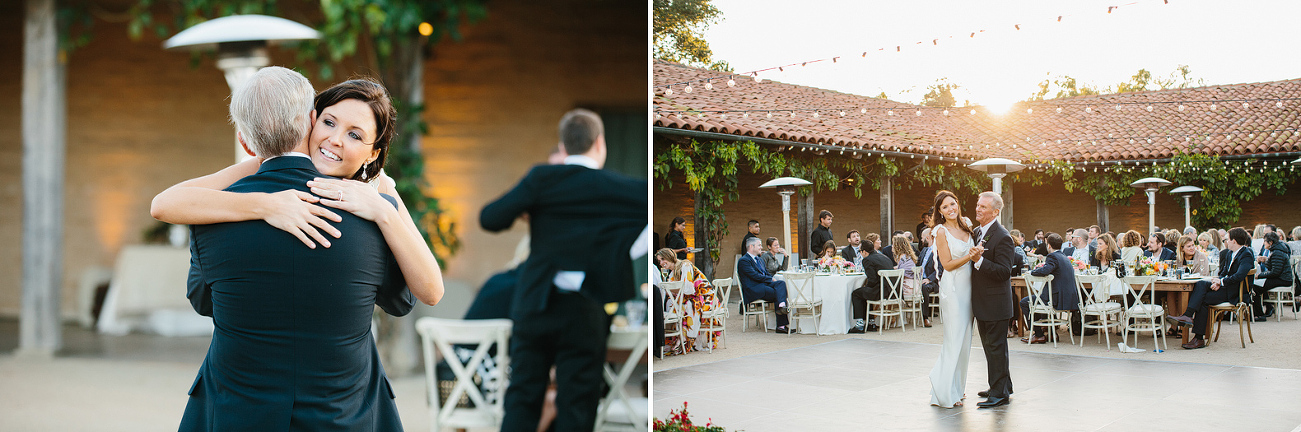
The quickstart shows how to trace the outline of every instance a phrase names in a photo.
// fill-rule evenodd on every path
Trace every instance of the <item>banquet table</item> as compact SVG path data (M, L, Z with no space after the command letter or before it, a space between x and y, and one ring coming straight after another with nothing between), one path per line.
M1187 307L1190 295L1196 282L1201 279L1188 279L1158 278L1152 289L1155 292L1162 292L1166 293L1164 305L1167 315L1176 314L1182 314ZM1022 315L1019 305L1019 300L1025 297L1026 282L1022 276L1014 276L1011 281L1018 307L1014 307L1014 321L1012 325L1017 331L1018 336L1024 336L1022 325ZM1123 283L1111 273L1108 279L1108 295L1121 295L1124 291ZM1187 343L1190 337L1190 331L1182 331L1183 342Z
M862 274L836 275L838 274L816 274L813 280L813 299L822 299L821 315L818 320L817 333L823 335L846 334L852 324L852 306L850 302L850 296L853 290L863 285L867 278ZM810 317L799 318L799 329L802 334L811 334L814 326L814 320ZM775 313L767 316L770 328L775 328ZM784 272L779 272L775 279L783 279ZM796 323L792 321L791 328L795 328Z

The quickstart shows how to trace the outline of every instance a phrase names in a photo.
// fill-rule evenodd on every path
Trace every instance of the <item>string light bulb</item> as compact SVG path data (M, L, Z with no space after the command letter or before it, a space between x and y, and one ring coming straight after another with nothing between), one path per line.
M728 87L733 87L736 85L736 81L734 79L730 78L729 78L727 82Z
M948 109L946 109L941 113L945 116L949 116L950 114L950 113Z
M1178 111L1183 112L1185 109L1185 105L1181 104L1179 104L1177 109Z
M665 94L671 96L673 93L673 91L671 87L666 87Z
M922 111L919 109L915 111L915 115L917 116L921 116L922 115Z
M861 108L859 113L866 114L866 108Z
M887 115L889 116L893 116L894 114L893 110L887 110Z
M1092 113L1092 107L1086 107L1085 110L1086 113Z
M1243 102L1242 107L1245 109L1249 109L1249 103L1245 102Z
M1282 108L1283 106L1283 102L1281 101L1279 101L1275 103L1276 108Z
M1217 108L1217 104L1213 103L1209 107L1211 111L1215 111Z
M1153 107L1152 105L1149 105L1145 107L1148 112L1152 112L1153 111Z
M1060 114L1061 113L1063 112L1063 108L1059 107L1056 108L1056 113Z
M1033 109L1031 108L1027 108L1026 112L1029 116L1029 114L1033 114Z
M712 90L713 88L712 83L707 81L704 85L704 88L707 90Z
M843 117L846 115L846 112L842 110L842 111L839 112L839 114L842 118Z
M684 88L683 91L686 93L691 93L693 89L690 85L691 84L687 84Z

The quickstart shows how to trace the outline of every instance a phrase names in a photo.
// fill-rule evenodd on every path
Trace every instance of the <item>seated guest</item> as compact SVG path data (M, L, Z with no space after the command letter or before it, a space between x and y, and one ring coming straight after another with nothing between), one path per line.
M1045 238L1045 232L1041 229L1037 229L1034 234L1034 238L1030 243L1032 248L1028 250L1027 249L1028 255L1041 256L1048 254L1046 247Z
M1231 258L1224 260L1228 264L1223 264L1218 278L1208 278L1195 283L1187 308L1182 315L1167 316L1167 320L1176 325L1191 326L1193 337L1188 343L1181 345L1186 349L1197 349L1205 347L1204 337L1209 319L1209 306L1226 302L1237 303L1239 298L1239 285L1244 282L1250 285L1253 279L1248 273L1253 267L1253 254L1248 246L1252 239L1243 228L1233 228L1229 233L1225 249L1231 254Z
M1287 243L1293 254L1301 254L1301 226L1296 226L1291 230L1290 239Z
M1096 249L1088 245L1088 232L1084 229L1078 229L1069 235L1071 244L1066 246L1062 252L1066 257L1071 258L1078 262L1090 262L1093 256L1096 255Z
M1187 235L1191 237L1195 238L1197 234L1197 232L1195 228L1191 226L1187 226L1184 230L1182 234L1183 235Z
M840 254L845 260L853 263L857 266L860 262L860 255L859 251L861 247L861 238L859 232L856 230L851 230L847 235L847 240L849 244L840 251Z
M909 243L906 235L896 235L892 241L897 258L894 262L894 269L904 270L904 295L908 295L915 291L915 286L909 284L915 284L920 275L920 271L914 272L918 259Z
M1110 263L1122 260L1122 255L1114 237L1110 234L1102 234L1098 239L1098 245L1090 263L1091 266L1099 267L1100 270L1104 270L1112 264Z
M881 252L884 255L891 261L893 262L895 258L894 256L893 245L890 239L886 239L886 243L883 249L879 244L876 246L877 250ZM891 240L893 236L903 234L903 231L899 230L895 230L891 235Z
M743 303L759 300L767 301L776 305L777 333L789 333L787 311L787 289L785 281L776 280L766 270L758 257L761 247L760 240L756 237L747 240L745 244L747 253L741 257L737 264L737 271L743 295Z
M1283 243L1279 235L1273 231L1264 234L1264 243L1269 252L1267 260L1261 265L1261 269L1255 277L1256 280L1264 280L1263 286L1252 285L1252 302L1254 314L1257 321L1263 321L1274 314L1274 305L1269 305L1268 309L1263 308L1263 300L1267 292L1274 288L1292 285L1294 277L1290 262L1291 251L1287 244Z
M862 260L866 280L864 285L854 290L851 294L851 302L855 323L848 333L861 333L878 330L877 324L865 322L867 300L880 300L882 296L882 289L877 271L894 269L894 263L883 254L874 248L880 244L879 234L869 233L865 236L866 240L863 250L866 255Z
M768 237L766 241L766 249L760 257L765 269L770 274L775 274L780 271L788 269L790 262L790 256L782 247L779 240L775 237Z
M923 323L924 327L931 327L931 294L938 292L938 281L943 272L943 267L938 264L933 245L933 233L930 227L922 231L922 241L925 246L920 257L921 279L919 284L922 292L923 305L922 309Z
M1191 236L1185 235L1180 237L1177 243L1177 264L1188 266L1191 272L1201 275L1209 275L1211 271L1208 257L1198 249L1196 243Z
M1128 230L1123 236L1121 240L1121 259L1125 266L1132 266L1136 265L1140 258L1143 257L1143 237L1136 230Z
M663 272L667 272L668 274L665 280L670 281L693 281L703 279L704 275L692 265L690 261L683 259L678 259L672 249L665 248L657 252L655 256L656 260Z
M1055 233L1047 235L1047 241L1049 253L1045 258L1043 264L1031 271L1032 276L1041 276L1054 275L1050 288L1040 291L1040 301L1050 305L1055 309L1061 311L1078 311L1080 302L1075 282L1074 271L1068 259L1063 253L1058 251L1063 242L1060 236ZM1033 336L1021 339L1024 343L1039 344L1046 343L1048 339L1044 332L1044 327L1035 327ZM1030 295L1021 300L1020 306L1024 316L1030 317L1029 309L1032 299ZM1043 319L1047 317L1042 314L1036 314L1033 319ZM1079 314L1072 313L1073 318Z
M1166 235L1158 230L1149 237L1149 241L1143 255L1151 258L1155 261L1163 261L1176 259L1175 253L1170 249L1166 248Z
M1014 245L1014 251L1021 259L1024 262L1027 256L1025 248L1025 239L1023 233L1016 229L1009 230L1009 235L1013 241Z
M1218 255L1219 251L1218 242L1218 236L1214 235L1210 232L1203 232L1197 236L1199 249L1204 252L1207 256Z
M1174 252L1177 248L1177 240L1182 234L1178 230L1171 229L1164 231L1165 237L1165 242L1164 247Z
M822 253L816 258L820 260L824 258L829 258L834 257L838 255L838 251L834 242L835 241L827 240L823 245L821 249Z

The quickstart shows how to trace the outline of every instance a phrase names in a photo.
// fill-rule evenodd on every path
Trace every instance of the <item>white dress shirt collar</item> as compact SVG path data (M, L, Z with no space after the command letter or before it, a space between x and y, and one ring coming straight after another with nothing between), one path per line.
M562 162L566 165L578 165L597 170L602 169L594 159L584 155L571 155L565 157Z
M267 161L283 156L293 156L306 158L310 159L309 155L299 152L295 152L291 151L280 155L271 157L263 160L263 162Z

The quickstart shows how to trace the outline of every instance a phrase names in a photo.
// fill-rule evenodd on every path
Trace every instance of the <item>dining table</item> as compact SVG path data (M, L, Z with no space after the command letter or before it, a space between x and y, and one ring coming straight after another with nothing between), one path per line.
M863 285L866 280L866 276L860 272L844 274L824 273L816 273L813 282L813 291L812 298L822 300L821 315L817 321L816 333L822 335L847 334L849 329L852 325L852 305L850 301L850 296L853 290ZM800 317L798 321L789 323L792 329L798 328L801 334L813 334L814 322L813 317ZM776 328L775 314L769 314L767 318L770 328ZM785 272L779 272L774 279L783 280Z
M1157 293L1164 293L1164 299L1163 306L1167 315L1183 313L1187 307L1191 293L1195 284L1203 278L1197 277L1178 278L1168 277L1158 277L1152 288L1154 298ZM1012 325L1018 336L1024 336L1023 318L1019 303L1020 299L1025 297L1027 284L1025 278L1021 276L1014 276L1011 280L1015 298L1014 319ZM1124 295L1126 291L1122 281L1111 272L1107 272L1107 295ZM1182 331L1183 344L1190 340L1190 331Z

